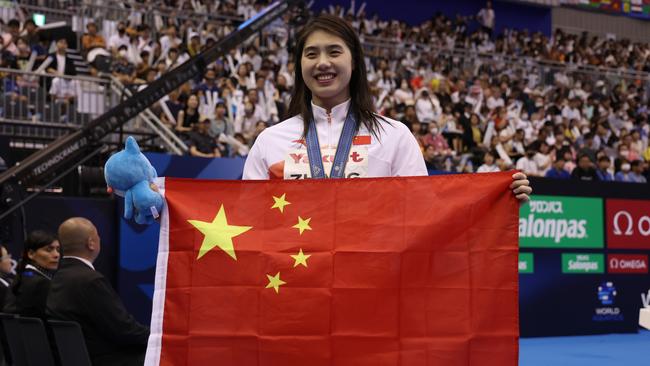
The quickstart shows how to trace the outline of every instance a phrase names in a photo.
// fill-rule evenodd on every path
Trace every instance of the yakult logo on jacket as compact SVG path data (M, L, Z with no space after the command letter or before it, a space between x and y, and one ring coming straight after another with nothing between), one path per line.
M648 273L648 256L640 254L608 254L608 273L620 273L643 274Z
M645 200L607 200L606 205L607 229L607 235L608 247L613 248L650 249L650 201Z

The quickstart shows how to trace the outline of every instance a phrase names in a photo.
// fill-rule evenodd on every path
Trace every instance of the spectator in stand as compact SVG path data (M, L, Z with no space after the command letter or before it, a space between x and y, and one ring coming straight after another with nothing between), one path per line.
M483 164L479 166L478 170L477 168L477 173L482 173L497 172L502 171L496 163L496 156L497 154L491 151L489 151L484 154L483 160Z
M230 136L234 135L234 127L227 121L226 114L226 106L223 101L219 101L215 107L214 116L210 122L209 135L214 138L217 139L221 134L225 134Z
M546 141L542 141L539 147L539 151L534 154L534 159L538 168L539 174L540 176L544 176L549 169L550 169L552 165L551 152L548 144Z
M97 33L97 25L91 21L86 25L87 33L82 36L81 40L82 46L82 50L86 53L91 50L95 48L106 48L106 44L105 40L103 36Z
M47 68L47 72L54 75L67 75L72 76L76 75L76 71L73 60L67 55L68 47L68 43L66 38L59 38L56 42L56 49L55 53L50 54L48 58L50 63Z
M113 54L117 54L121 46L128 47L129 43L129 38L126 32L126 24L123 22L119 22L117 26L117 32L109 37L108 43L108 47L109 51Z
M221 154L215 139L209 135L210 122L209 118L202 121L194 125L194 131L189 133L189 151L191 156L198 157L211 158L220 157Z
M633 183L633 181L631 175L631 170L630 172L631 167L630 163L625 160L623 160L620 165L620 171L618 171L615 175L615 181L620 182Z
M169 26L166 31L164 36L160 37L161 54L166 57L168 53L172 48L177 48L181 46L183 42L177 35L177 28L174 26Z
M188 97L186 105L184 109L178 112L178 115L175 128L177 132L183 133L187 133L193 130L193 126L199 122L200 115L199 114L199 97L195 94L193 94Z
M538 166L535 157L536 151L533 146L529 145L526 149L526 154L517 161L516 165L516 169L523 172L528 176L538 176L540 175Z
M434 146L429 145L424 148L424 159L427 170L444 170L443 158L436 150Z
M644 175L643 174L644 169L643 162L639 160L634 160L631 164L631 171L629 175L630 177L631 182L636 183L647 183L647 181Z
M2 39L3 50L6 51L15 56L18 52L16 42L20 35L20 21L16 19L10 19L6 26L6 31L1 35Z
M30 233L25 240L22 257L17 270L17 275L5 300L4 312L33 317L45 317L46 302L51 280L58 267L60 256L60 244L55 236L43 231L37 230Z
M415 105L415 108L418 120L422 123L429 123L437 120L441 113L440 103L435 96L430 96L429 91L423 88L420 92Z
M264 122L261 115L250 101L246 101L244 104L244 109L243 113L238 113L234 125L234 129L236 133L242 133L245 138L249 140L252 139L255 134L255 131L259 122Z
M207 93L219 93L220 89L216 82L216 72L214 68L208 68L204 74L204 77L201 83L195 88L195 92L199 97L203 97Z
M119 49L116 55L116 62L113 63L111 71L112 75L118 79L122 83L126 85L133 84L136 80L136 69L134 64L129 61L127 54L128 47L123 45L119 47Z
M25 38L30 47L34 46L34 45L38 44L40 35L39 32L40 29L36 26L35 22L31 19L26 19L23 25L23 30L20 35Z
M598 158L598 166L597 173L599 180L605 182L612 181L615 179L612 175L609 171L609 170L611 163L610 158L604 155L603 155Z
M596 170L593 166L593 163L588 155L584 154L578 156L578 165L571 174L571 178L578 179L584 181L598 181L599 179Z
M571 179L571 174L564 169L565 161L563 155L558 155L556 159L553 163L553 167L546 172L545 177L555 179Z
M490 37L492 37L494 29L495 23L495 13L492 7L492 1L486 1L485 7L481 9L477 15L477 19L480 25L482 30Z
M77 96L77 90L78 84L76 80L59 77L52 78L49 94L54 96L56 100L61 102L61 122L67 122L67 112L70 104L74 103ZM48 58L45 62L50 62L46 72L58 76L66 75L71 76L77 75L73 60L67 55L68 44L66 38L59 38L56 43L56 53L50 54Z

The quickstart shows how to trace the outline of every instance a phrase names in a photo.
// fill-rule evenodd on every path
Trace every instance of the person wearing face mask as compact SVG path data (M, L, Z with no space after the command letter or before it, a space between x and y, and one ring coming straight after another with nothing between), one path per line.
M630 183L634 181L632 181L631 172L631 167L630 163L626 160L623 160L620 165L620 171L619 171L615 174L615 178L614 178L616 182L623 182Z
M136 69L134 65L128 60L127 55L127 46L120 46L117 56L117 61L113 63L111 70L113 76L119 80L124 84L129 84L133 83L136 77Z
M126 26L124 22L119 22L117 28L117 32L110 36L108 42L108 48L113 54L117 54L118 51L121 46L129 47L128 46L130 42L129 37L126 33Z
M396 90L393 94L397 104L407 104L407 102L412 102L414 98L413 93L410 88L406 79L402 79L400 84L400 88Z
M432 146L437 154L443 157L447 157L451 156L452 152L448 144L447 140L440 132L438 125L434 121L428 125L428 133L422 136L422 140L423 146Z
M21 260L17 270L17 275L7 295L4 312L33 317L44 317L47 297L51 280L58 267L60 256L60 244L54 235L38 230L30 233L25 241Z

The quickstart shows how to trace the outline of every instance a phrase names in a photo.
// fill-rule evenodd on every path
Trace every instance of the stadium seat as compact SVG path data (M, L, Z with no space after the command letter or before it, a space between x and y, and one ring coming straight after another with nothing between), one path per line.
M26 351L27 361L24 365L31 366L55 366L54 357L50 348L50 343L42 320L38 318L18 317L18 322L22 339L22 344Z
M14 365L27 365L27 355L22 340L20 327L16 315L10 314L0 313L0 317L2 345L6 363Z
M91 364L81 329L78 323L71 321L65 321L49 320L48 322L53 332L62 365L69 366L90 366Z

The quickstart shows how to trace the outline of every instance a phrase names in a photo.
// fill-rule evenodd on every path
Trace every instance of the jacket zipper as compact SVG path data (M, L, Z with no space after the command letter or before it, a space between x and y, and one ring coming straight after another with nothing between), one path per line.
M327 116L328 124L328 147L331 147L331 123L332 125L331 110L330 112L326 112Z

